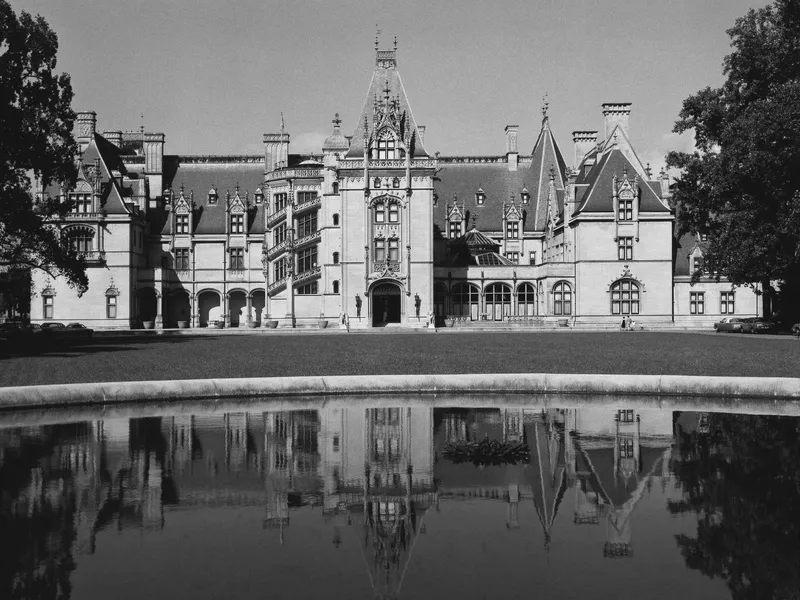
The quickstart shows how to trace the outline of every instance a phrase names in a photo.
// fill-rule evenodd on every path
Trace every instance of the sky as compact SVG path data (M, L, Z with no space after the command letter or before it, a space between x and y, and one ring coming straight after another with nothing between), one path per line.
M505 125L519 125L519 152L530 153L541 126L542 97L547 94L551 127L568 165L573 163L572 130L603 130L602 102L631 102L630 138L641 159L659 169L670 149L691 150L692 136L671 133L684 99L702 88L722 84L722 60L731 49L726 30L750 8L766 5L748 0L538 0L461 1L247 0L9 0L14 10L43 15L59 37L58 70L71 74L75 109L98 112L98 130L138 130L143 118L146 131L166 133L166 154L257 154L263 152L262 133L279 131L282 112L293 152L320 152L335 112L341 114L343 134L352 134L365 98L375 60L376 24L382 49L391 49L396 34L398 65L417 124L426 125L426 150L444 155L497 155L505 153Z

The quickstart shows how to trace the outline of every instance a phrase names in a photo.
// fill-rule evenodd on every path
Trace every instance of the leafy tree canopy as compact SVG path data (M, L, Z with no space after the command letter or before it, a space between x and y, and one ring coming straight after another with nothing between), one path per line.
M49 223L64 216L71 206L55 197L34 198L31 177L35 177L45 189L55 182L69 186L74 184L76 173L74 160L77 148L72 132L75 116L71 106L73 96L69 75L54 73L58 43L56 35L41 16L34 17L23 11L18 17L5 0L0 0L0 271L41 269L54 276L62 276L81 293L87 288L85 263L69 245L63 244L58 228Z
M674 187L674 200L678 208L679 233L700 232L708 235L708 246L704 253L705 269L727 277L737 285L777 280L789 287L800 285L800 0L777 0L774 4L760 9L752 9L728 30L733 50L723 61L725 81L721 87L703 89L686 99L674 132L694 131L697 150L693 153L671 152L667 157L668 166L680 169L681 174Z

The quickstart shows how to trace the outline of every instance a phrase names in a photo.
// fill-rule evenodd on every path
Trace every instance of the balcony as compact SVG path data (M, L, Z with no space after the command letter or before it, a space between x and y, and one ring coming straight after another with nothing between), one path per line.
M272 181L281 179L314 178L321 178L323 175L323 170L318 168L287 168L285 169L280 169L266 174L266 181Z
M283 253L286 249L287 245L287 240L284 241L268 249L266 253L267 260L271 260L276 257Z
M314 243L318 243L321 239L321 231L317 231L298 239L295 244L295 249L298 250L306 246L310 245Z
M65 221L84 221L103 220L106 216L105 212L70 212L65 215L64 218Z
M286 288L288 279L289 278L285 277L269 285L267 289L267 293L270 297L274 295Z
M321 205L322 200L320 196L316 196L313 200L307 201L301 204L297 204L293 209L293 212L295 216L303 214L312 210L318 209Z
M228 269L227 273L228 277L228 280L233 281L244 281L247 277L247 270L243 269Z
M106 261L104 251L88 251L86 252L80 252L79 255L86 261L88 266L97 265L104 265Z
M287 212L287 207L284 208L267 216L267 227L271 228L276 224L284 220Z
M370 169L404 169L406 165L404 158L399 160L370 160L368 163ZM438 161L435 159L412 159L410 165L411 169L430 168L438 168ZM364 169L364 159L357 159L355 160L349 160L341 162L341 168L348 169Z
M321 268L322 267L318 266L303 272L296 275L294 281L294 286L296 287L317 279L321 278Z

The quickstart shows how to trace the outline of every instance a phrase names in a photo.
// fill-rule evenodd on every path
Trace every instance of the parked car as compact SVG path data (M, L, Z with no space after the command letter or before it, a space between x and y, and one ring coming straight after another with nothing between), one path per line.
M69 330L70 337L81 339L88 339L92 338L94 331L85 325L81 323L75 322L67 324L66 329Z
M3 352L29 351L34 348L41 332L40 326L36 324L25 324L18 322L7 322L0 325L0 346Z
M772 321L768 319L757 317L743 319L742 326L742 332L754 334L759 333L771 333L776 331L777 325Z
M713 325L717 333L724 332L742 332L743 319L735 317L725 317Z
M44 338L55 344L75 342L81 340L91 339L93 335L93 330L80 323L75 322L65 325L60 322L46 322L41 325Z
M57 330L65 328L65 324L58 322L46 322L41 324L41 329L44 331Z

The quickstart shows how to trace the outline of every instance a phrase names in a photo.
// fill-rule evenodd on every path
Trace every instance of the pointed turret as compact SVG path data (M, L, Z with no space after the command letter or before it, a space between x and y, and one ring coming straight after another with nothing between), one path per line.
M396 57L396 45L394 50L379 50L376 44L376 62L371 81L346 158L363 158L365 145L370 149L370 158L378 160L385 159L401 159L402 155L410 151L412 158L425 158L430 157L424 148L422 138L415 122L397 66Z
M535 230L543 230L547 225L550 209L551 195L554 190L559 201L562 197L565 186L565 175L566 165L560 150L551 131L547 113L549 105L545 97L542 109L542 123L540 132L531 154L530 179L533 183L529 188L535 200L534 205Z

